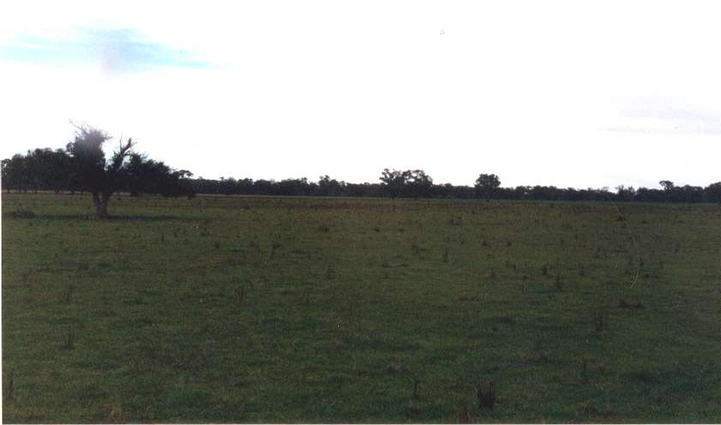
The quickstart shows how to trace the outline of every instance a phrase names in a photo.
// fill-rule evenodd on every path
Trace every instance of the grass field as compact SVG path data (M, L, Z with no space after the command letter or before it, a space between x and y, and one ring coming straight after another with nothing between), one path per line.
M714 205L669 205L428 201L356 199L208 197L178 199L117 197L110 204L111 221L93 220L89 195L2 194L2 265L3 421L8 422L606 422L721 422L721 207ZM479 406L477 386L486 391L493 381L496 400L492 409ZM35 218L14 218L16 210L33 210Z

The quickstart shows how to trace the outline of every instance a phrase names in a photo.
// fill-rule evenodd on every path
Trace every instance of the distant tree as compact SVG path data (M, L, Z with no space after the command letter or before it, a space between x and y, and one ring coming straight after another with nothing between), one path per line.
M253 180L249 178L243 178L245 179L238 180L236 183L236 193L239 194L249 194L253 193Z
M345 186L345 182L340 182L335 179L331 179L328 175L325 175L320 177L317 185L318 189L318 194L325 196L335 196L343 194Z
M11 159L3 159L0 163L0 173L1 177L0 181L2 181L3 188L9 193L11 188L8 184L8 180L10 173Z
M635 197L636 191L633 187L627 187L623 185L620 185L616 187L617 192L616 197L617 200L626 202L633 201L634 197Z
M635 201L646 202L664 202L666 199L666 194L662 191L658 189L649 189L641 187L636 191L636 195L634 198Z
M554 186L544 186L536 185L531 188L529 195L531 199L536 200L558 200L559 196L559 190Z
M231 177L227 179L223 177L220 178L220 183L219 187L220 193L227 195L231 195L236 193L237 180L235 178Z
M16 154L11 159L2 159L2 177L3 185L7 191L14 189L17 191L23 191L28 190L31 178L28 163L28 159L24 156L20 154Z
M668 180L661 180L659 183L659 184L663 189L663 190L668 192L674 189L675 186L673 182Z
M674 193L675 197L674 202L695 203L703 202L704 196L704 187L685 185L684 186L675 188Z
M356 197L366 196L379 197L385 194L384 188L382 184L363 183L357 184L350 183L346 183L344 187L345 193L350 196L358 196Z
M302 178L294 179L284 179L277 183L277 194L282 195L295 196L310 195L316 191L317 187L314 183L309 183L306 177Z
M125 167L125 182L123 189L129 192L131 196L137 196L141 193L147 193L160 194L164 196L192 196L194 192L191 186L189 179L193 174L186 170L175 171L160 161L149 160L144 154L132 153Z
M475 186L476 192L478 197L483 197L487 200L490 200L500 185L500 181L497 175L493 174L480 174L475 182Z
M391 170L385 168L380 178L382 185L383 192L389 195L393 198L398 197L412 197L414 198L430 196L433 188L433 180L421 169L400 171L395 169Z
M52 190L58 192L70 186L71 181L71 177L68 171L70 167L70 156L63 149L52 150L47 148L45 149L36 149L28 154L30 161L31 172L34 177L35 183L35 187Z
M385 167L380 178L383 190L393 198L401 196L410 175L410 171L401 171L393 169L392 171Z
M260 179L255 181L253 185L253 190L255 194L271 195L274 194L274 189L275 181L271 180Z
M410 170L406 171L405 191L405 195L415 198L430 196L433 185L432 178L426 174L423 170L418 169L416 170Z
M673 195L675 190L675 186L673 182L669 180L662 180L658 183L663 189L665 196L665 201L668 202L672 201Z
M721 182L717 182L711 184L704 189L705 197L708 202L715 202L721 204Z

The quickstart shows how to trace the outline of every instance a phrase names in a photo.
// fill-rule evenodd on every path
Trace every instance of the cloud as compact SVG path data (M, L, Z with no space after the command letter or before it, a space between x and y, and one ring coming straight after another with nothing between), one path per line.
M52 38L47 36L23 35L6 44L0 44L0 60L7 60L48 65L78 65L93 64L100 65L105 72L112 73L137 72L157 67L201 68L211 66L208 62L197 59L189 52L147 40L138 31L131 29L86 29L78 29L70 36Z
M629 101L619 109L614 125L606 126L603 130L613 132L620 132L650 134L687 134L710 135L721 135L721 116L710 111L688 105L680 100L655 98L647 98Z

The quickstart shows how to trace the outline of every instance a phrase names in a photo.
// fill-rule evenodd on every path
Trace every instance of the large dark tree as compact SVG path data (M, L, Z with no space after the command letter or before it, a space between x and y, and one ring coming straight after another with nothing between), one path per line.
M400 196L404 188L409 177L409 171L390 170L385 167L380 178L383 188L383 190L393 198Z
M77 128L73 143L67 144L67 150L72 157L71 171L82 189L91 193L96 212L96 216L101 219L108 218L107 210L112 194L123 188L126 160L132 152L133 142L130 137L125 143L120 139L118 148L109 161L105 159L105 154L102 148L104 143L112 138L102 130L86 126L82 126Z
M383 191L393 198L401 196L418 198L419 197L426 197L430 196L433 185L432 179L424 171L419 169L415 170L407 170L403 171L397 170L392 170L384 169L380 178L382 185Z
M480 174L475 182L475 186L476 192L479 197L483 197L487 200L491 199L494 194L500 185L500 181L497 175L493 174Z
M407 171L406 190L407 195L416 198L430 196L433 185L432 178L422 170L413 170L411 171Z
M103 144L112 138L102 130L86 126L78 127L73 141L67 145L69 160L68 174L72 183L77 185L79 189L91 193L97 217L102 219L108 217L108 203L115 192L126 190L135 195L141 193L154 193L169 196L187 195L192 197L193 191L188 178L193 174L185 170L174 171L162 162L147 159L145 156L133 152L134 143L131 138L124 142L121 138L117 149L108 161L103 150Z

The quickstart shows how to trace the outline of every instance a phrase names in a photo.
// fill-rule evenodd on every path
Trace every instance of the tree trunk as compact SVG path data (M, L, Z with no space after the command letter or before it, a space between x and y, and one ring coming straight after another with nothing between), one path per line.
M96 210L96 217L99 219L106 219L109 217L107 212L107 208L110 197L110 194L95 192L92 193L94 203Z

